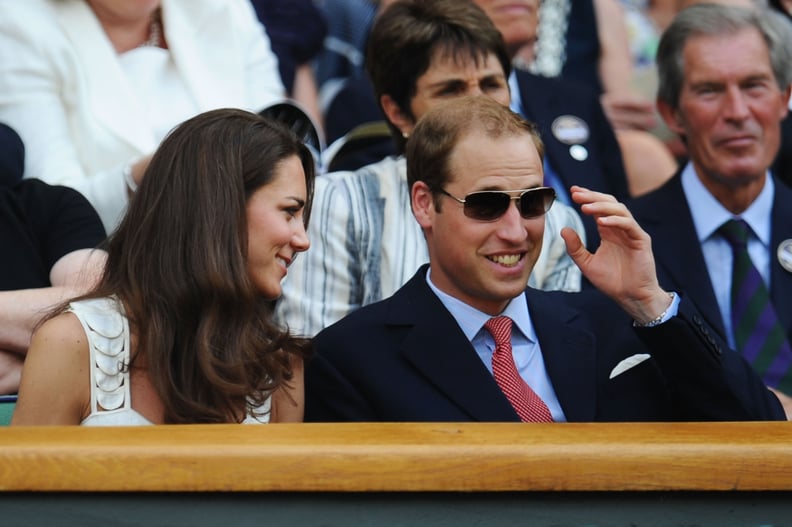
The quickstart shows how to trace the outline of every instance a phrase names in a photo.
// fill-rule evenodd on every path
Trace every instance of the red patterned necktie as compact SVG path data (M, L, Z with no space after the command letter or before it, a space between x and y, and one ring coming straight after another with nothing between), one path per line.
M489 319L484 326L492 335L496 345L492 359L492 367L495 380L523 422L553 422L552 416L546 404L528 385L519 374L516 368L512 353L511 338L512 319L504 316L500 316Z

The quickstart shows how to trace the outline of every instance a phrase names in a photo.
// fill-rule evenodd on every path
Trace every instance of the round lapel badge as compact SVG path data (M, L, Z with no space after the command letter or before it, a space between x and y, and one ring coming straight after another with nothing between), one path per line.
M780 264L786 271L792 273L792 239L786 239L780 243L777 249L777 257Z
M582 161L586 160L588 156L588 152L586 148L581 145L578 144L570 146L569 150L570 156L574 159L578 161Z
M554 137L559 141L568 145L579 145L587 141L590 134L588 125L581 118L571 115L563 115L556 118L551 125L551 130Z

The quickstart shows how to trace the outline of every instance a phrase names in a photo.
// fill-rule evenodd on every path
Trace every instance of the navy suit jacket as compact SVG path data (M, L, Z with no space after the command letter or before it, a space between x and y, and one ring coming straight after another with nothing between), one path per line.
M645 195L628 204L629 208L640 225L650 234L660 282L665 289L683 292L693 301L706 320L718 333L721 337L726 338L724 325L700 244L698 240L689 207L682 185L680 172L660 188ZM771 215L771 243L770 296L788 338L792 340L792 274L782 268L774 251L783 240L792 239L792 190L776 179L774 200Z
M597 94L593 90L561 80L542 77L517 69L515 73L517 79L524 116L538 125L545 147L545 156L567 189L575 183L597 191L609 193L621 201L629 197L626 174L619 145L612 127L603 110ZM561 141L552 131L553 122L560 116L573 116L585 123L589 131L587 139L579 144L586 149L588 156L585 160L575 159L570 153L570 144ZM594 219L587 215L581 214L587 234L587 246L593 250L599 245L599 236ZM572 204L578 211L580 206Z
M779 403L738 354L721 352L725 344L713 335L688 303L683 300L678 316L655 328L634 330L627 316L597 291L576 294L527 290L525 294L541 346L546 368L568 421L620 421L710 419L785 419ZM414 277L390 298L361 308L315 336L316 354L306 366L306 421L519 421L518 416L456 322L425 282L427 266L423 266ZM623 359L637 353L651 353L654 357L610 380L609 373ZM580 309L597 314L598 319L591 319Z

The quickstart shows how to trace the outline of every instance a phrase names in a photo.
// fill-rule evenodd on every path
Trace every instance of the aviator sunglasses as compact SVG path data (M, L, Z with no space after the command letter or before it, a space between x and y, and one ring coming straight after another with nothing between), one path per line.
M507 191L490 190L474 192L466 195L464 199L457 198L442 188L437 188L441 193L463 204L463 212L467 217L481 221L494 221L501 217L507 210L512 201L517 201L519 211L522 217L526 219L535 218L543 215L550 209L556 197L555 189L548 187L538 187L536 188Z

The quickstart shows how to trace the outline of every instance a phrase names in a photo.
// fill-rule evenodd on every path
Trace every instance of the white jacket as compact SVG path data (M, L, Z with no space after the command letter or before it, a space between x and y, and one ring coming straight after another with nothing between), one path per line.
M41 179L49 183L70 186L84 194L98 211L108 232L114 229L126 206L127 193L122 173L123 166L135 157L153 153L160 139L146 120L142 103L121 67L114 48L85 0L0 0L0 120L15 128L24 141L26 149L26 177ZM236 107L257 111L283 97L283 88L267 35L248 0L161 0L165 38L178 72L197 104L196 113L222 107Z

